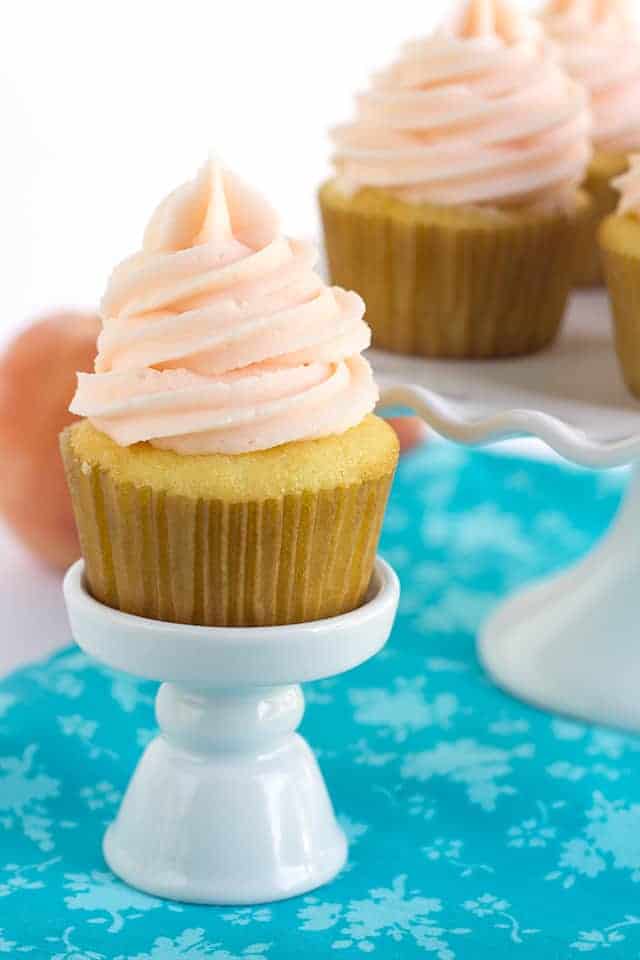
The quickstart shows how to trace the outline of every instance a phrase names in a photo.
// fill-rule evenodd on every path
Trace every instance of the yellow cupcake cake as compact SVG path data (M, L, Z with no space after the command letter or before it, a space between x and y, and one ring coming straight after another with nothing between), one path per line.
M210 161L195 179L176 190L157 209L146 231L142 250L119 265L112 274L101 308L103 322L94 374L80 374L72 411L87 418L63 433L61 443L91 593L100 601L129 613L162 620L201 625L274 625L318 619L350 611L363 602L370 581L385 505L398 457L398 440L389 426L371 414L378 397L369 366L361 355L370 337L359 295L325 286L313 268L315 253L308 245L282 236L273 210L234 175Z
M629 153L640 148L640 32L626 0L599 0L593 3L582 0L550 0L542 18L544 26L560 52L561 61L572 77L588 90L592 110L594 155L583 184L593 201L592 214L585 222L578 246L576 283L580 286L594 286L603 283L603 274L598 241L598 231L602 220L616 209L618 196L610 181L627 171Z
M578 189L588 164L590 121L585 92L557 66L538 22L517 12L504 0L467 0L455 16L427 39L410 43L391 67L375 77L370 89L358 98L356 121L333 131L335 176L319 193L332 280L357 290L364 297L375 346L392 351L434 357L486 358L531 353L551 343L559 330L574 272L574 236L590 202Z
M621 195L617 213L606 218L600 229L600 245L605 276L611 299L615 331L616 347L624 378L631 392L640 398L640 155L630 157L630 171L615 181L613 186Z

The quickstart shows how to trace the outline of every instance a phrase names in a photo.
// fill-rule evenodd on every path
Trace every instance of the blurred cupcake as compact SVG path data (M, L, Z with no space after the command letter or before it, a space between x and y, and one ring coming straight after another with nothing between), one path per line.
M360 296L325 286L313 268L315 254L311 246L283 237L271 207L232 174L209 162L195 180L179 188L160 205L147 228L142 251L115 268L102 303L103 330L99 338L95 375L80 375L72 411L88 419L64 432L62 447L91 592L100 601L127 612L161 620L208 625L272 625L312 620L347 612L362 603L369 585L386 499L397 460L398 440L389 426L371 414L378 396L368 363L360 355L370 341Z
M580 241L576 282L583 287L602 284L603 277L598 242L598 229L602 220L616 209L618 197L610 181L627 170L629 153L640 148L640 32L626 0L550 0L542 19L548 34L558 45L563 63L572 77L587 89L592 105L594 155L584 184L593 201L592 215L586 222Z
M513 10L504 0L467 0L457 14L429 38L407 44L397 62L375 77L369 91L358 98L356 121L333 131L336 177L321 187L320 200L332 280L356 289L364 297L375 346L392 351L437 357L480 358L527 354L549 345L559 330L573 274L572 237L589 203L578 190L588 162L590 121L584 91L561 71L548 50L540 23Z
M611 298L614 320L617 351L625 380L629 388L636 396L640 397L640 155L630 157L630 171L614 181L613 187L622 194L617 213L606 218L600 229L600 244L605 275Z

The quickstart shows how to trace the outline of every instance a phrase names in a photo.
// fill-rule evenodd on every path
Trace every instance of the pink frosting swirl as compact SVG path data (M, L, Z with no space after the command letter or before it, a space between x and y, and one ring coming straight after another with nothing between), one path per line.
M566 204L575 202L575 188L582 180L590 155L589 139L590 121L585 92L559 69L539 23L511 8L504 0L467 0L454 17L430 37L407 44L395 64L374 77L369 91L358 97L356 121L332 131L335 167L344 190L350 192L366 186L387 188L405 200L446 205Z
M612 181L614 187L620 192L621 196L619 206L617 211L619 215L632 214L640 219L640 154L630 156L630 166L628 172Z
M563 63L570 74L587 89L590 94L594 125L593 136L596 147L604 152L623 153L640 148L640 32L626 0L551 0L541 19L550 36L558 45Z
M361 421L374 407L378 397L369 365L360 354L370 343L370 331L363 319L364 304L358 294L326 286L314 270L316 255L312 246L282 236L273 210L239 179L210 161L194 180L178 188L161 203L147 227L142 250L115 268L101 305L103 330L99 338L95 374L78 374L78 387L70 409L124 446L142 441L183 454L222 452L232 454L269 448L292 441L344 432Z

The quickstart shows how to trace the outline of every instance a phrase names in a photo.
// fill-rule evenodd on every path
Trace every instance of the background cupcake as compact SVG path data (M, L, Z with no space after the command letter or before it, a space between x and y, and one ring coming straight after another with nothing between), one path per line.
M550 0L542 19L549 36L558 44L562 62L570 74L588 90L592 107L594 155L588 171L585 186L594 202L592 216L586 223L578 254L577 284L591 287L602 282L602 269L598 245L598 228L603 218L615 210L619 198L610 181L627 170L629 153L640 148L640 29L631 14L631 5L624 0Z
M600 232L600 241L605 275L611 298L614 321L617 351L625 380L629 388L636 396L640 397L640 155L630 157L630 171L614 181L613 188L621 194L618 210L603 222Z
M103 330L99 338L95 374L81 375L71 410L89 419L63 433L62 446L90 588L98 600L128 612L163 620L212 625L264 625L316 619L348 611L362 603L369 583L384 509L397 458L397 439L390 426L370 415L378 397L369 366L360 353L370 342L359 295L326 287L313 269L314 249L282 236L273 210L233 175L210 162L195 180L179 188L160 205L146 230L142 251L115 268L102 303Z
M357 289L365 299L375 345L388 350L440 357L491 357L530 353L550 344L559 329L573 273L572 237L587 200L577 192L589 158L589 118L585 92L559 69L545 41L540 24L499 0L467 0L452 19L428 38L407 44L394 64L373 78L370 90L358 97L355 122L333 130L335 178L323 186L320 196L331 275L335 281Z

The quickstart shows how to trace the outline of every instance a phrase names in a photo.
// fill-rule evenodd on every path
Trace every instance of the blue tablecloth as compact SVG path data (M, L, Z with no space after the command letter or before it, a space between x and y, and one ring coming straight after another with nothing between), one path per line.
M446 444L434 444L402 463L386 522L382 550L401 575L403 593L400 613L389 648L373 661L347 676L309 686L304 732L316 749L352 850L347 868L334 883L314 894L272 906L248 909L190 907L163 902L128 889L106 870L99 843L140 752L153 734L153 685L100 669L74 648L0 683L0 954L66 960L273 960L372 955L381 958L571 958L583 953L629 958L640 956L640 739L578 724L525 707L494 689L480 671L474 655L474 633L496 601L525 581L579 557L610 522L625 481L623 473L591 474L483 454L468 454Z

